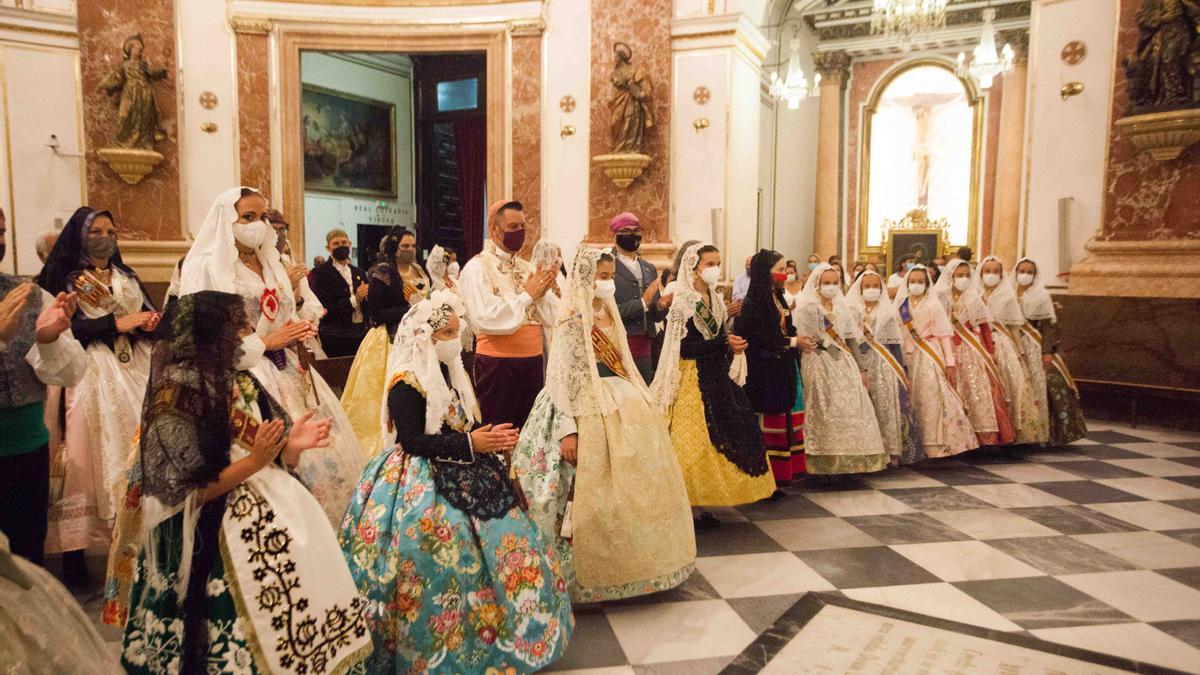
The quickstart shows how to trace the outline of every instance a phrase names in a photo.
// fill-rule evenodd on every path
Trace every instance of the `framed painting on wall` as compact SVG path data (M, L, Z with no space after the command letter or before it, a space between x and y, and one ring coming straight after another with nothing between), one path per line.
M303 165L305 190L393 198L397 195L396 155L394 126L395 105L307 84L302 89L301 116L303 131Z

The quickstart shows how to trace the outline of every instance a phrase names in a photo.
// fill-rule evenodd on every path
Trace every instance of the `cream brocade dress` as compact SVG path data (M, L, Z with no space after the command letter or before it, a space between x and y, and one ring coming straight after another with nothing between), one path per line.
M915 415L917 419L926 456L932 458L952 456L978 447L976 436L956 390L951 386L942 367L908 336L905 340L905 352ZM937 300L925 299L912 305L913 330L926 334L921 336L928 347L945 363L941 342L926 330L934 322L921 320L922 309L922 304Z
M546 389L539 394L513 454L513 465L530 505L528 514L559 551L573 601L588 602L621 599L667 590L685 581L694 569L696 546L687 493L665 421L649 399L629 381L598 362L602 382L617 404L612 414L569 417L556 410ZM560 440L571 433L579 434L576 467L561 460ZM611 343L618 339L611 327L600 329Z
M1016 434L1015 444L1032 444L1045 442L1049 434L1048 426L1043 422L1046 418L1039 410L1039 402L1034 393L1032 380L1022 361L1017 342L1009 332L1009 328L998 322L992 322L992 335L995 352L994 357L1007 399L1007 405Z

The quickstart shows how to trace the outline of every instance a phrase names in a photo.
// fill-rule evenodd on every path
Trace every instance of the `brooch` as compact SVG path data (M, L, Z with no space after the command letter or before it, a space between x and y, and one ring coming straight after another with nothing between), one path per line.
M269 288L264 290L260 299L260 311L268 320L273 322L278 315L279 303L276 289Z

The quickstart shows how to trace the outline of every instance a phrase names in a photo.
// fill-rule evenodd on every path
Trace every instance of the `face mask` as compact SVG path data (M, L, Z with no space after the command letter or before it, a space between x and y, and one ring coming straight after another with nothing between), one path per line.
M837 294L839 290L839 286L836 284L822 284L820 288L820 294L827 299L833 299Z
M819 266L819 262L808 262L807 264L809 271L813 271Z
M342 261L347 260L350 254L350 246L340 246L333 248L332 255L335 260Z
M1033 283L1034 279L1034 275L1027 273L1018 273L1016 277L1018 284L1025 287L1029 286Z
M877 288L862 289L862 295L865 300L869 302L877 302L881 296L881 289Z
M114 236L105 236L103 237L88 237L85 241L85 251L90 258L108 260L117 252L117 242Z
M797 277L796 278L796 274L792 273L788 273L786 276L786 281L787 283L791 283L795 281Z
M399 251L397 256L399 264L408 265L412 265L415 261L415 251Z
M714 286L719 282L721 275L721 270L720 266L715 266L700 270L699 275L702 281L709 286Z
M924 294L926 289L926 285L922 283L914 283L909 286L909 291L910 295L919 297Z
M969 288L970 284L970 279L966 277L958 277L953 280L953 285L956 290L960 292L963 292Z
M1001 275L993 273L982 274L982 281L985 286L990 288L999 285L1001 279Z
M233 223L233 233L236 240L244 246L257 250L267 238L268 234L274 235L274 230L266 223L262 221L256 221L249 223Z
M597 280L595 283L595 297L602 299L610 299L615 297L615 280L611 279L605 280Z
M913 267L913 263L909 262L907 262L903 264L903 269L906 271L910 270Z
M623 250L629 252L635 252L639 249L642 239L642 235L634 233L623 233L616 236L616 244Z
M448 272L451 277L457 278L460 270L460 265L456 262L451 262L448 266Z
M434 348L435 354L438 360L443 363L451 363L461 354L462 348L462 340L454 339L449 340L440 340L434 343Z
M788 277L790 276L785 273L772 273L772 280L776 283L781 284L789 280Z
M523 228L519 230L504 232L502 236L502 245L505 250L512 253L518 252L522 248L525 241L525 230Z
M241 345L237 348L235 355L235 368L238 370L249 370L258 364L263 358L265 351L265 345L261 339L255 332L241 339Z

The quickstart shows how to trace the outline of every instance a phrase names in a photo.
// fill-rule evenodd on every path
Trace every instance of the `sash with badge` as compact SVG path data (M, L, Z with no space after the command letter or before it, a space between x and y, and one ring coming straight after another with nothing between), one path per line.
M1066 364L1061 355L1057 353L1052 353L1052 365L1056 368L1066 381L1069 387L1074 391L1076 395L1079 395L1078 387L1070 374ZM1022 327L1022 331L1028 336L1033 339L1041 350L1043 346L1043 337L1040 331L1027 321Z

